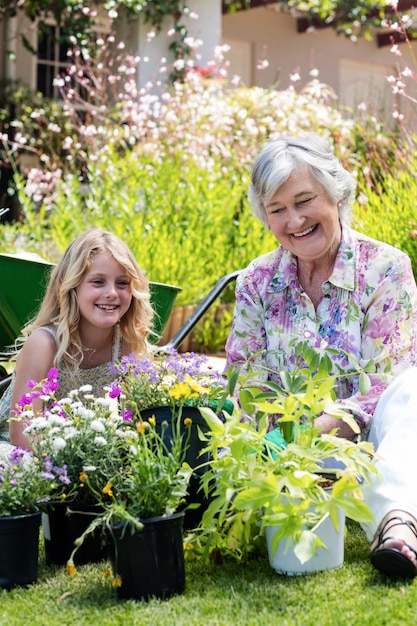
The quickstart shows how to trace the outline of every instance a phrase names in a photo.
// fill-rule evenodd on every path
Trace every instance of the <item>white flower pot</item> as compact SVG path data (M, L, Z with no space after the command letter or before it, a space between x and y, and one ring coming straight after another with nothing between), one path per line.
M276 526L267 527L265 530L270 566L279 574L292 575L298 575L339 568L343 565L344 557L344 539L345 517L344 511L338 509L338 527L337 531L329 515L320 523L315 532L321 539L327 548L319 547L315 555L305 563L301 563L294 551L294 544L290 545L287 550L287 540L280 541L273 555L272 548L273 536L278 527Z

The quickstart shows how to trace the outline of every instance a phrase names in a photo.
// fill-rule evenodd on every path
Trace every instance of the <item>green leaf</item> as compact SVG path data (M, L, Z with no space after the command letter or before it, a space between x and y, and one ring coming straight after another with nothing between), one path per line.
M343 498L334 500L344 511L347 517L357 522L363 523L368 522L373 522L374 518L368 507L365 502L354 497L350 498Z
M359 388L362 395L364 396L368 394L371 388L371 382L370 378L365 372L361 372L359 378Z
M207 407L199 407L199 411L206 421L210 429L216 437L221 436L224 432L224 425L221 419L215 414L213 410Z
M313 532L308 530L303 530L294 546L294 552L298 559L303 564L312 558L316 554L317 548L322 543L318 537Z
M245 388L240 390L239 397L241 407L244 412L250 415L254 412L254 397L252 393L249 389Z
M273 476L269 475L258 485L244 490L237 495L234 501L234 504L237 509L244 509L253 508L255 509L264 507L269 501L277 496L277 482Z

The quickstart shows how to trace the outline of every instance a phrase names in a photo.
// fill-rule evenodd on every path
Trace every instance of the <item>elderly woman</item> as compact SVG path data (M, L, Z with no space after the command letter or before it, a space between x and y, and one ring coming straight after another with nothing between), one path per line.
M355 381L348 382L338 390L341 403L346 398L363 437L373 442L378 454L379 479L365 495L376 522L363 526L371 545L371 561L377 569L393 577L414 577L417 573L417 496L415 485L417 470L417 327L417 290L408 256L397 249L354 231L347 224L356 181L334 155L325 141L314 134L301 138L283 136L267 142L254 163L249 197L255 214L272 232L280 244L277 249L254 260L240 275L236 287L236 306L231 332L226 345L227 367L236 362L264 366L268 371L280 372L293 362L295 349L291 339L298 335L320 337L340 353L334 357L334 372L345 364L345 350L361 363L374 358L376 368L370 392L362 397ZM324 434L336 428L338 436L353 438L354 433L346 423L328 414L317 415L316 424Z

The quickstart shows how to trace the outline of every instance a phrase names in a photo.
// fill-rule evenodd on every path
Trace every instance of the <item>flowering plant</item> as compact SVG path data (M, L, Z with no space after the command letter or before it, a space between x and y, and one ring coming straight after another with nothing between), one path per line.
M0 461L0 516L6 517L31 513L41 510L45 504L51 500L52 494L58 495L70 482L65 466L61 467L56 466L47 455L42 455L39 459L30 452L21 448L14 448L8 458Z
M29 439L35 455L41 459L45 454L56 465L66 467L70 481L69 485L61 500L73 501L79 504L92 503L92 492L85 488L88 474L91 485L99 491L107 482L107 477L120 469L122 449L118 442L123 435L123 418L113 410L111 400L107 398L96 398L91 393L91 385L86 385L70 392L68 398L56 399L59 386L56 367L49 371L47 378L40 382L28 381L32 391L24 395L18 404L15 420L26 422L25 434ZM36 397L44 400L44 408L36 414L33 410L32 403Z
M148 358L135 359L133 355L126 357L122 357L121 362L113 366L117 379L110 392L110 396L126 400L126 408L136 414L146 409L161 406L169 406L173 408L180 406L200 407L205 406L215 410L225 391L226 382L222 375L211 367L207 357L190 352L180 354L174 349L170 349L163 353L155 355L154 359Z
M53 368L46 379L38 383L32 381L28 383L32 390L21 399L15 419L27 422L24 432L29 438L35 454L40 457L48 452L55 462L65 462L73 484L67 494L67 500L75 499L77 503L94 502L101 504L101 509L76 543L76 547L68 565L69 574L75 574L73 556L86 537L99 526L104 526L111 531L113 524L121 523L133 530L142 528L142 519L169 515L176 511L187 495L189 480L193 470L184 462L191 430L191 419L177 420L173 423L164 422L157 427L155 418L151 416L145 420L139 415L134 416L113 398L97 398L92 395L90 386L86 385L77 390L72 390L67 398L57 399L57 370ZM44 408L35 414L31 404L36 397L44 400ZM166 429L170 434L166 438Z
M114 576L113 585L119 587L123 582L117 570L117 543L114 533L115 528L122 526L122 536L127 532L134 533L143 529L143 520L167 516L175 513L188 494L188 485L193 471L184 460L187 449L187 438L182 437L182 426L179 422L172 430L170 439L168 444L164 430L170 426L166 421L162 426L162 433L157 430L155 417L151 417L147 420L143 420L139 417L135 423L129 419L125 422L126 427L123 439L117 439L123 454L123 462L118 471L109 474L107 482L100 488L95 485L89 472L86 477L86 486L101 505L101 511L82 534L75 543L75 547L67 563L67 571L73 577L76 573L74 558L76 553L87 537L99 527L105 527L115 542L114 552L115 558L112 564ZM186 417L185 429L189 428L191 420Z

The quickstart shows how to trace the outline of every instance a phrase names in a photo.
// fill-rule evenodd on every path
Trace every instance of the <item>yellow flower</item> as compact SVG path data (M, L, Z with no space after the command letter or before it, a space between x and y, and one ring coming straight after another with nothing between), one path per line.
M103 573L103 578L109 578L111 574L111 572L110 568L106 568L106 569Z
M171 397L177 400L184 398L185 399L191 397L191 390L189 386L186 382L181 382L176 384L168 391L168 392Z
M139 422L137 425L137 430L139 434L143 435L145 434L146 424L145 422Z
M156 425L156 419L155 415L152 415L148 420L148 421L151 425L155 427Z
M112 586L115 587L121 587L122 585L122 580L120 576L116 576L113 580L112 582Z
M190 418L185 418L184 421L184 426L187 428L191 425L192 421L192 419Z
M79 478L80 482L85 483L87 480L87 476L86 471L85 473L84 471L80 473Z
M112 489L112 483L108 482L102 490L102 493L110 496L110 498L113 494Z
M209 393L209 388L205 387L201 385L188 374L186 374L184 381L176 384L169 391L169 395L175 399L184 399L193 398L205 393Z
M196 393L196 394L200 394L209 393L209 388L205 387L202 386L189 375L187 374L185 378L186 381L189 385L192 391Z
M74 577L76 574L76 568L72 560L70 560L67 562L66 569L67 573L72 577Z

